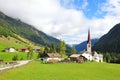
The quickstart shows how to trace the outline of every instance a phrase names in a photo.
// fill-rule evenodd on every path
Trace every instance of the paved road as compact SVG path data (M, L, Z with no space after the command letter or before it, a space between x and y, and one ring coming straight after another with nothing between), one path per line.
M24 65L30 62L32 60L27 60L23 61L19 61L19 64L11 66L7 66L7 67L0 68L0 71L7 69L9 69L19 67Z

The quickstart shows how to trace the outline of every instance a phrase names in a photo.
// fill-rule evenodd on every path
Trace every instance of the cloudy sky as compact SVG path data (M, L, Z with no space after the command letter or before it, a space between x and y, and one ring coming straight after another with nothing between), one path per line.
M79 43L86 40L87 38L87 32L89 28L91 32L91 38L98 38L100 37L109 31L115 24L119 23L120 19L120 0L0 0L0 11L14 18L20 19L21 20L32 25L38 29L50 35L59 39L65 40L66 42L70 44L74 44Z

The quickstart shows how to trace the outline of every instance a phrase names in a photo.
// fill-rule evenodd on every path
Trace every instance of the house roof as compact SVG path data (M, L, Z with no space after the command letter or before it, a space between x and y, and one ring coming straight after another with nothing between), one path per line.
M77 57L81 56L81 54L73 54L69 57Z
M40 48L33 48L33 50L40 50Z
M61 58L61 55L58 53L46 53L48 54L43 54L42 57L46 57L53 58Z
M23 48L20 50L29 50L29 48Z
M83 54L84 53L88 51L80 51L79 54Z
M101 54L96 53L98 52L94 52L94 57L98 57L102 58L104 56Z
M15 49L12 47L7 47L9 48L4 48L7 49Z
M87 51L82 51L78 54L88 54L92 55L92 53L90 53Z

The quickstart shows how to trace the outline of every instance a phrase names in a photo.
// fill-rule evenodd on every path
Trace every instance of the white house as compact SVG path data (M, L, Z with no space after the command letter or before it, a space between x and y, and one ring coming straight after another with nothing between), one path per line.
M98 52L92 52L94 53L93 57L93 61L99 62L103 62L103 55L101 54L96 53Z
M94 51L95 52L90 53L86 51L82 51L84 52L79 53L86 58L87 58L88 62L89 61L102 62L103 62L103 54L98 54L98 53Z
M86 60L92 61L93 59L93 58L92 54L88 53L90 52L84 51L80 53L82 54L81 55L85 57L86 58L88 59Z
M10 47L11 48L7 48L6 47L5 52L16 52L16 50L14 48Z

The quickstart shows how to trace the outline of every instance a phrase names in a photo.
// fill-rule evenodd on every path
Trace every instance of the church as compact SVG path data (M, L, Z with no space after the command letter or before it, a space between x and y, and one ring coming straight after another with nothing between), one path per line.
M90 30L88 30L88 38L86 48L86 50L79 53L86 58L88 59L86 60L98 62L103 62L103 55L101 54L99 54L95 51L92 52L92 48L90 34Z

